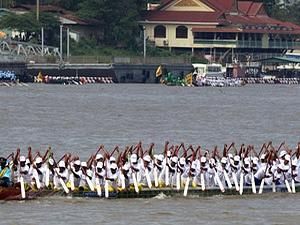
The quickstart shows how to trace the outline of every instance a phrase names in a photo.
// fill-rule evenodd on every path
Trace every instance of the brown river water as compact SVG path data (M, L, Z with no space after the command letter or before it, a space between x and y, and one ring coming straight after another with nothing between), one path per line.
M66 152L74 153L85 159L95 152L100 144L104 144L110 151L116 144L121 147L143 141L145 147L153 141L156 145L155 152L161 152L165 141L198 145L211 149L215 144L221 147L224 143L253 144L258 148L265 142L272 140L275 146L284 141L291 147L295 147L300 138L300 86L274 85L251 85L235 88L197 88L167 87L159 85L125 84L70 86L29 84L29 87L0 87L0 155L6 156L19 146L24 155L29 144L35 150L43 151L50 145L58 158ZM123 199L113 200L53 197L29 201L13 202L0 202L0 224L167 224L181 225L186 224L300 224L300 194L275 193L252 196L228 196L200 197L190 196L186 198L161 196L151 199Z

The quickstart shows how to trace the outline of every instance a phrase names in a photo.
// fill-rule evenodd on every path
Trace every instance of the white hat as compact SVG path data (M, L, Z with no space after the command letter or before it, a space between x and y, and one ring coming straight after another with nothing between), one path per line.
M206 161L206 157L202 156L200 159L201 164L202 163L205 163Z
M85 162L81 162L81 167L87 167L87 163Z
M284 157L285 160L289 161L291 157L289 154L286 154Z
M266 155L266 154L263 153L260 157L261 161L263 159L265 159Z
M210 158L209 161L210 164L215 165L215 159L214 158Z
M162 161L163 161L164 157L162 154L159 154L157 158L157 160Z
M195 161L193 161L191 167L191 168L196 169L197 166Z
M20 156L20 162L25 162L26 160L25 156Z
M35 161L35 165L36 164L42 163L42 158L41 157L37 157Z
M235 161L239 162L240 160L240 156L239 155L235 155L234 157L234 161Z
M258 164L259 159L257 157L254 157L252 158L253 164Z
M54 165L54 160L51 158L50 157L48 161L50 165Z
M75 160L74 163L74 165L80 166L81 164L80 160Z
M111 162L116 162L116 161L115 157L111 156L109 160Z
M137 155L136 154L132 154L130 158L131 163L136 163L137 161Z
M103 155L101 154L97 154L96 156L96 160L103 159Z
M178 157L177 156L173 156L171 159L172 162L177 163L178 161Z
M168 150L167 152L167 156L170 157L171 155L171 151Z
M279 155L280 158L284 157L287 153L285 150L282 150Z
M125 164L122 168L125 170L129 170L130 168L131 167L127 164Z
M179 164L184 165L185 163L185 158L183 157L181 157L179 161Z
M144 161L149 162L151 161L151 157L148 155L144 156L143 159Z
M96 164L96 168L103 168L103 162L99 162Z
M297 158L296 158L292 160L292 166L297 166L298 162Z
M87 170L87 175L90 177L94 176L93 175L93 174L92 170L88 169L90 170Z
M58 167L62 167L65 168L65 162L64 161L60 161L58 165Z
M31 164L30 160L27 158L25 162L25 164Z
M221 162L222 163L226 164L227 162L227 158L226 157L222 157Z
M112 163L110 166L110 169L117 169L117 164L116 163Z
M244 164L245 164L249 165L250 163L250 158L248 157L247 156L244 160Z

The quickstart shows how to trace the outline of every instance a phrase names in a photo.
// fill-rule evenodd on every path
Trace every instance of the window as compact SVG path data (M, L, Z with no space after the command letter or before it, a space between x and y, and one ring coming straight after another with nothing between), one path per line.
M166 30L165 26L159 25L155 27L154 30L154 37L157 38L166 38Z
M188 36L187 28L184 26L178 26L176 29L176 38L187 38Z

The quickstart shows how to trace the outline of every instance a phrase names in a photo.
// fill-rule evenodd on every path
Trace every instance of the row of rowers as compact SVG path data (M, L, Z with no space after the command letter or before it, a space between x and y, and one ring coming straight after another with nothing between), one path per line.
M242 180L244 186L249 186L254 182L258 186L264 178L265 184L270 185L273 183L278 184L284 184L285 180L297 182L300 182L299 167L300 163L299 154L292 154L282 149L278 154L274 151L270 151L263 153L258 157L247 153L237 154L229 154L219 158L217 153L210 154L206 151L203 155L198 157L194 154L184 157L173 156L171 151L167 151L164 157L164 154L152 155L146 154L141 157L135 153L130 154L123 161L112 156L106 157L98 153L87 162L80 161L77 156L72 160L69 154L56 163L52 155L45 160L41 157L36 157L33 162L23 156L19 156L19 165L13 169L13 163L9 164L12 170L12 178L16 182L22 177L27 184L33 188L53 187L56 189L62 188L60 178L72 190L79 188L93 189L97 184L103 186L107 180L112 188L127 188L135 183L147 187L179 186L182 188L185 182L188 177L192 180L191 185L195 186L216 187L219 185L217 180L221 181L225 187L230 187L234 184L238 183Z

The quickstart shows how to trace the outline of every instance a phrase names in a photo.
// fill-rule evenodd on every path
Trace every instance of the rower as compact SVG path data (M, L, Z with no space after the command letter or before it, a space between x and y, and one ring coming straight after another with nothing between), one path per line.
M106 172L103 162L99 161L100 162L97 162L94 175L94 179L92 180L96 181L94 180L99 179L99 183L101 187L104 187L104 180L106 176Z
M71 162L70 171L70 176L69 178L71 189L73 191L72 189L75 188L79 188L82 177L81 163L80 160L75 160L72 164Z
M45 186L48 188L53 188L54 180L53 181L55 172L54 169L54 159L52 157L48 159L48 163L46 164L45 165L45 169L46 173L45 178ZM46 178L46 176L49 176L49 178ZM49 174L49 175L47 174L48 172Z
M59 178L62 178L62 180L65 184L68 181L69 177L69 172L64 161L63 160L58 163L58 168L55 169L54 182L54 188L57 189L61 189L62 185L59 180Z
M198 163L196 161L192 161L191 167L189 173L189 174L192 179L192 186L195 187L200 185L201 183L199 178L200 167L198 167Z
M138 161L138 156L136 154L132 154L130 158L131 168L131 173L133 174L135 173L136 175L137 183L139 183L141 179L141 166L139 162ZM131 182L130 182L131 184L133 183Z
M37 157L34 162L33 164L32 171L32 187L36 187L38 189L45 186L44 183L45 169L41 166L43 165L43 161L41 157Z
M11 169L9 167L8 160L6 158L0 157L0 186L6 187L11 186Z
M20 165L18 169L18 183L21 175L22 176L24 180L24 183L29 184L31 183L31 176L30 161L28 166L28 162L29 160L24 157L26 156L20 156L19 161L20 161L19 164Z
M143 158L142 174L142 178L141 183L145 185L145 186L150 185L150 186L152 185L147 183L147 175L150 182L151 184L151 182L153 179L152 175L153 169L153 165L151 157L149 155L145 155Z
M208 181L208 173L207 173L209 166L207 162L208 162L206 157L205 156L201 156L200 161L200 173L203 173L204 183L205 185Z
M251 186L251 174L250 159L251 158L247 157L245 159L244 157L244 162L242 168L244 175L244 184L247 186Z
M113 164L110 164L108 168L106 180L108 180L110 188L110 191L116 191L118 187L118 181L119 175L119 171L116 163L111 163Z
M88 166L86 162L81 162L81 169L82 173L79 187L84 189L86 188L88 183L87 179L90 179L91 180L93 176L93 172L92 171Z
M173 156L173 158L172 156L170 162L168 166L169 166L169 178L170 176L169 180L172 182L170 182L171 186L176 185L175 180L176 182L176 172L177 168L178 158L177 156Z
M216 162L214 158L210 158L209 161L209 167L207 171L208 175L208 180L207 185L210 187L215 187L216 185L215 176L215 172Z

